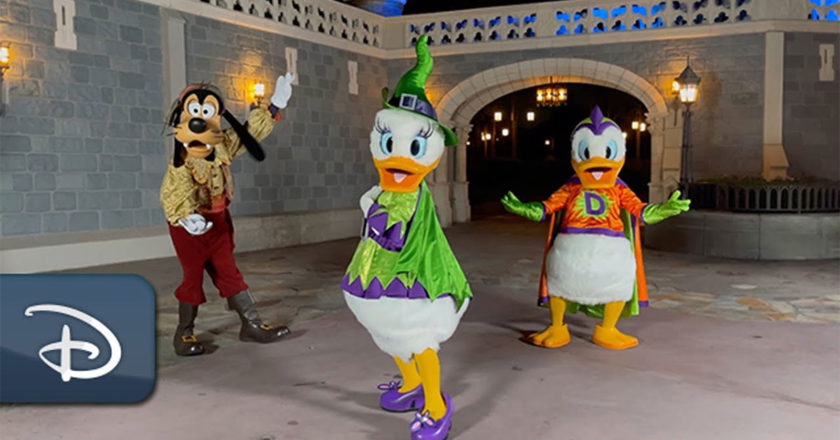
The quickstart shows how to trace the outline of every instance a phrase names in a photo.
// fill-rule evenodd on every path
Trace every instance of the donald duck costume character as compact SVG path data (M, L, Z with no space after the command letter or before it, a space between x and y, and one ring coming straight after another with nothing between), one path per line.
M573 131L571 158L575 176L543 202L522 203L509 191L501 200L506 210L534 221L542 221L557 214L560 219L559 231L544 260L544 279L541 302L547 300L551 314L551 325L530 337L532 344L549 348L561 347L570 342L569 330L563 320L565 312L581 310L588 315L603 318L595 327L591 340L601 347L618 350L637 346L639 340L616 329L618 318L637 314L640 300L644 303L646 299L638 233L638 224L653 224L688 210L690 200L679 200L680 192L676 191L665 204L644 204L617 176L624 164L626 148L621 130L615 122L603 116L599 108L595 107L588 118L579 123Z
M456 145L457 140L452 130L438 123L434 109L423 91L433 63L427 45L427 36L422 36L416 44L417 64L399 80L392 97L388 100L388 88L383 90L383 109L378 112L370 139L370 148L380 183L361 197L361 210L366 215L364 233L341 284L347 304L357 319L368 331L379 348L392 357L402 377L402 383L393 382L381 385L380 405L384 410L396 412L417 411L409 427L412 440L444 440L452 424L453 405L450 396L441 392L439 360L437 354L440 344L451 337L467 308L472 295L466 279L448 244L437 218L431 194L422 179L437 166L446 146Z

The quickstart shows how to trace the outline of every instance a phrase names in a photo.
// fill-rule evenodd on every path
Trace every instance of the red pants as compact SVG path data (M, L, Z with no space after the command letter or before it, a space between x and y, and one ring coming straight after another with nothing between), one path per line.
M169 226L169 232L178 258L182 268L183 278L175 293L176 298L181 302L196 305L203 304L206 300L203 288L203 273L206 269L222 298L226 298L248 289L240 272L236 266L233 254L234 245L233 238L233 226L229 212L226 210L222 212L202 215L209 221L213 222L212 228L203 235L195 236L190 235L184 228Z

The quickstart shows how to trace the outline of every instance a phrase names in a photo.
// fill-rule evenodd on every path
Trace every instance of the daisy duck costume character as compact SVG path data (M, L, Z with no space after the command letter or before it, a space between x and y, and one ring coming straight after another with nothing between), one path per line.
M165 174L160 191L160 200L169 228L169 233L182 269L183 278L175 293L179 306L179 321L172 341L176 354L183 356L204 354L204 348L194 335L194 323L199 305L207 301L202 287L204 270L208 272L221 297L226 298L228 307L239 315L241 326L239 337L241 341L273 342L288 334L290 330L284 326L271 326L262 322L246 284L234 261L233 225L228 207L233 197L233 181L229 166L233 159L246 151L261 162L266 155L258 142L270 134L276 121L280 120L280 109L285 108L291 95L292 74L278 77L271 102L251 108L246 124L242 124L228 111L218 87L204 83L188 85L175 101L169 114L168 125L174 128L174 154ZM221 116L229 123L232 128L221 130Z
M416 44L417 64L400 79L392 97L388 99L388 88L383 90L383 109L377 113L374 128L370 136L370 148L379 177L379 184L363 195L359 203L366 216L363 235L341 284L348 306L357 319L368 331L379 348L392 357L403 380L381 385L380 405L384 410L395 412L417 411L409 427L412 440L444 440L452 424L453 406L450 396L441 392L438 352L440 344L451 337L467 308L472 295L466 279L441 229L429 189L423 180L438 164L446 146L456 145L457 139L452 131L439 123L423 89L433 63L427 45L427 37L422 36Z
M626 148L621 130L615 122L603 116L599 108L595 107L588 118L579 123L573 131L571 161L576 175L543 202L522 203L509 191L501 200L506 210L534 221L551 220L541 281L540 304L548 303L551 314L551 325L541 332L531 335L532 344L549 348L561 347L570 342L569 330L563 321L566 310L572 313L580 310L590 316L602 318L601 323L596 325L592 337L594 343L607 349L622 350L638 345L638 339L617 330L616 325L619 318L638 314L639 306L646 306L647 300L638 231L640 224L653 224L688 210L690 201L679 199L680 193L676 190L665 204L645 204L617 176L624 164ZM555 218L559 219L559 227L555 226Z

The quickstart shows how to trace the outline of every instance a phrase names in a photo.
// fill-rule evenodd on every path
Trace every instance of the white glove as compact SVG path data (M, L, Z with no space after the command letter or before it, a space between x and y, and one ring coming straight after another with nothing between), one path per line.
M291 86L294 79L294 75L288 72L284 75L278 76L275 86L273 94L270 99L270 102L275 106L281 109L286 107L292 93L292 88Z
M373 187L361 196L359 203L364 215L367 215L370 208L378 197L382 192L381 186L375 185Z
M194 236L202 235L211 229L213 225L213 222L208 222L204 217L199 214L192 214L184 218L178 220L178 223L190 234Z

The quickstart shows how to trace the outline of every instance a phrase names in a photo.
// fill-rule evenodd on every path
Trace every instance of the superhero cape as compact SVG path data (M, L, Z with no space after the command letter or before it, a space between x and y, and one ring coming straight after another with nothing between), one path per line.
M625 210L621 210L621 216L624 227L624 233L634 253L636 262L636 280L634 284L632 298L626 303L621 315L622 318L638 315L640 307L647 307L648 299L641 250L641 245L639 231L639 224L631 214ZM548 303L548 293L546 281L546 260L554 240L559 232L559 224L562 220L563 209L551 215L549 222L549 226L543 258L538 297L538 306L547 307ZM568 313L574 313L580 311L591 317L603 318L603 305L584 305L566 300L567 305L566 309Z

